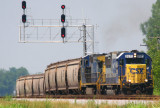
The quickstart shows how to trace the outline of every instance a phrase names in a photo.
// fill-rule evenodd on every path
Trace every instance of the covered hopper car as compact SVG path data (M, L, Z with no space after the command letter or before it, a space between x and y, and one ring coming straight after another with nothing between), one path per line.
M45 86L44 88L44 74L39 74L35 75L29 75L21 77L18 79L17 78L16 85L16 94L18 97L22 97L37 96L44 95L45 91L44 90Z
M49 94L49 95L79 94L102 94L107 95L114 94L153 94L153 79L152 74L151 59L146 53L142 53L137 51L122 51L120 52L113 52L106 54L98 54L88 55L82 58L68 60L50 64L47 67L44 74L39 75L29 76L20 77L17 81L16 89L17 93L17 96L31 96Z

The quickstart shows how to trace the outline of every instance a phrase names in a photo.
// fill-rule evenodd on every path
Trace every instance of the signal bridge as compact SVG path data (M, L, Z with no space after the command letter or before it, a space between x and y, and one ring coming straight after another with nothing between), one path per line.
M63 26L61 23L61 20L55 19L36 19L38 20L32 19L30 19L25 22L27 23L21 23L21 25L19 27L19 42L22 43L83 43L84 56L88 54L93 54L94 52L94 25L86 25L87 19L82 20L80 19L67 19L66 23L64 25L65 29L66 27L66 34L65 38L62 38L61 35L61 29Z
M83 56L85 56L89 54L94 54L94 25L86 25L86 24L88 20L86 19L67 19L66 21L65 11L64 13L65 8L65 4L61 6L62 10L61 20L47 19L36 19L38 20L32 19L27 19L26 11L26 1L22 1L22 8L23 10L22 21L19 27L19 42L22 43L69 43L78 42L78 43L82 42L83 44ZM60 35L61 32L61 37Z

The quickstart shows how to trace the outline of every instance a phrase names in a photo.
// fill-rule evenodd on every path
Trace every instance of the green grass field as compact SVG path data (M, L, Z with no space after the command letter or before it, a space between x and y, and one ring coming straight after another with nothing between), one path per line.
M104 103L99 105L97 104L93 101L89 101L85 104L77 104L75 99L75 103L73 104L72 104L68 102L54 102L48 101L46 98L46 101L20 101L14 100L9 96L6 97L2 99L0 99L0 108L160 108L160 102L159 102L152 104L134 104L132 103L120 106L116 105L109 105L108 103Z

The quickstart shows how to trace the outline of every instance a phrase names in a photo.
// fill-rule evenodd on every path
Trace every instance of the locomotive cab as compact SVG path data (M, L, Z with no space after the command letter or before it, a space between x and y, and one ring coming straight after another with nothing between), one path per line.
M118 65L118 70L120 85L120 87L124 94L125 93L134 93L138 94L143 93L152 94L153 92L153 80L151 70L151 59L147 54L138 52L131 52L129 53L122 53L117 57Z

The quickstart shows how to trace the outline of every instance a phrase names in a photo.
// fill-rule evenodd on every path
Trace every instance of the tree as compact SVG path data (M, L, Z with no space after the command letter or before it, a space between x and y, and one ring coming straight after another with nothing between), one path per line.
M143 33L145 36L144 40L143 41L147 46L147 53L152 59L152 67L154 68L152 68L154 80L155 89L156 91L160 91L160 43L158 42L160 39L160 0L157 0L155 4L153 4L152 9L152 16L149 18L150 19L142 24L141 25L141 29Z
M8 70L0 69L0 96L11 95L12 95L14 90L15 90L16 82L16 81L18 78L18 77L22 76L27 75L29 74L26 68L22 67L17 69L14 67L13 67Z

